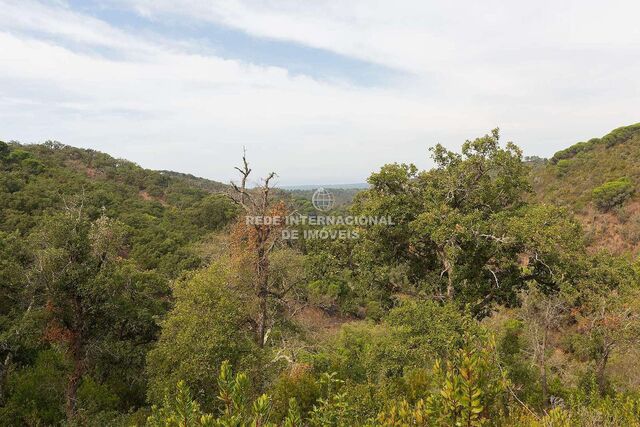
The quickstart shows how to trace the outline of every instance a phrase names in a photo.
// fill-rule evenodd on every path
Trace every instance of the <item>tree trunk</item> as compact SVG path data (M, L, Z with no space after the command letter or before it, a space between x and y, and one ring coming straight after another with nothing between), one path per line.
M611 350L611 348L607 346L604 352L602 359L598 362L596 370L596 378L600 393L604 394L606 390L606 379L605 372Z
M545 327L541 347L540 364L541 386L543 405L546 408L548 404L548 385L547 380L546 359L546 355L547 335L548 333L546 325Z
M0 368L0 406L5 404L5 387L7 376L9 365L12 359L12 353L9 351L6 356L4 362Z
M453 267L449 266L448 275L447 293L447 297L449 300L453 300L454 296L454 290L452 272L452 268Z
M68 422L74 419L77 413L77 391L85 369L84 360L82 353L82 343L80 337L75 337L71 343L71 353L73 364L73 370L68 379L65 392L65 411Z
M267 325L267 297L264 291L264 289L261 284L259 292L258 314L257 325L257 341L260 348L263 348L265 344L265 340Z
M258 304L257 333L257 341L260 348L264 348L268 319L268 303L269 291L268 286L269 270L269 261L264 248L259 248L257 252L258 252L257 276L258 284L257 288Z
M440 249L436 252L444 269L443 271L447 273L447 278L448 280L446 292L447 299L453 300L455 292L453 281L453 272L454 268L452 263L447 257L444 249Z
M449 300L453 300L455 292L453 281L453 268L454 268L452 264L448 259L444 258L443 264L447 272L448 283L447 284L447 297Z

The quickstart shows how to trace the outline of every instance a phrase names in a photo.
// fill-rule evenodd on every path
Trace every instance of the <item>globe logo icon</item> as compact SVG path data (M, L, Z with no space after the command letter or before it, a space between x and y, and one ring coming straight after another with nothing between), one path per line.
M312 203L314 207L318 210L322 212L328 211L332 209L335 203L335 198L333 194L323 188L318 188L312 196Z

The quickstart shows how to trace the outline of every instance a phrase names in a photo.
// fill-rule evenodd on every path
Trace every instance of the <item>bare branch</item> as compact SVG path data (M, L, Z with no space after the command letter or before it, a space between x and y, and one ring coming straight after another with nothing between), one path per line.
M241 184L239 188L235 183L231 183L235 191L239 193L240 197L238 202L244 207L246 207L245 203L245 199L247 196L250 200L250 196L246 190L246 183L249 176L252 170L249 166L246 157L246 149L247 148L243 147L243 158L242 156L243 163L242 167L233 167L240 172L241 176Z

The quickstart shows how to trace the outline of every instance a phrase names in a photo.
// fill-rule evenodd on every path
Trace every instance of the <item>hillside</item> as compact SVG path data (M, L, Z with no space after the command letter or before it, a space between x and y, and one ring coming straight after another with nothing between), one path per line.
M94 219L102 214L121 221L131 229L130 254L144 269L153 269L169 277L184 269L193 269L200 265L200 259L189 246L205 235L220 228L236 215L236 208L224 196L213 193L226 189L224 184L184 174L144 169L132 162L115 158L95 150L75 148L56 142L28 145L13 142L8 144L0 142L0 232L15 233L25 237L40 224L42 218L73 205L80 205L90 218Z
M640 123L619 128L600 138L594 138L585 142L580 142L555 154L550 160L532 162L532 181L536 196L539 201L555 204L566 207L576 215L583 224L590 240L591 247L595 249L604 248L619 254L630 253L637 255L640 251L640 194L637 190L640 179Z
M580 225L565 210L530 199L530 172L517 145L500 145L498 130L464 143L459 154L437 145L433 150L434 169L421 171L413 165L387 164L369 176L369 189L336 191L335 216L393 218L393 222L282 225L280 221L255 221L285 214L291 210L314 217L310 191L288 191L257 186L233 201L221 192L226 185L174 172L149 170L106 154L50 142L40 145L0 144L0 425L164 426L175 425L364 426L425 425L547 426L560 416L565 425L637 425L640 347L640 269L626 258L588 253ZM627 129L613 132L625 136L613 145L607 137L555 160L529 160L540 199L566 205L583 214L600 209L596 217L618 218L636 202L632 191L638 178L633 155L618 170L614 159L637 148L637 136ZM612 163L607 170L592 158Z

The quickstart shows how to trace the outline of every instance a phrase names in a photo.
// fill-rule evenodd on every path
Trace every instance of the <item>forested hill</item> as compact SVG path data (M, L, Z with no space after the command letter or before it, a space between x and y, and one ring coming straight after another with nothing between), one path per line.
M585 142L580 142L555 154L549 161L533 161L532 180L536 196L541 201L564 206L571 210L584 225L592 247L609 249L617 253L630 252L635 255L640 251L640 194L637 190L640 183L640 122L632 125L618 128L601 138L594 138Z
M550 160L538 160L530 170L515 143L502 144L498 129L463 144L458 152L438 145L431 149L434 169L420 171L414 164L386 164L369 176L369 187L330 213L369 218L392 217L393 223L316 225L309 222L289 225L276 221L246 221L243 216L267 218L292 212L315 216L306 194L271 191L267 178L255 189L234 188L233 199L217 191L225 186L178 173L150 171L102 153L51 143L28 145L0 143L0 426L295 426L326 427L349 426L601 426L640 425L640 264L625 257L587 251L583 230L568 210L533 200L531 177L541 199L619 219L635 201L637 136L630 127ZM245 158L239 174L246 181L251 169ZM284 231L297 232L301 239L286 239Z
M28 145L0 142L0 232L17 233L24 238L41 223L41 219L72 205L81 206L90 219L94 219L102 215L119 220L130 229L130 255L143 269L154 269L171 278L176 272L198 267L201 261L190 246L204 235L225 225L236 213L236 208L226 197L215 193L226 188L224 184L173 172L147 170L129 161L118 159L94 150L76 148L56 142Z

